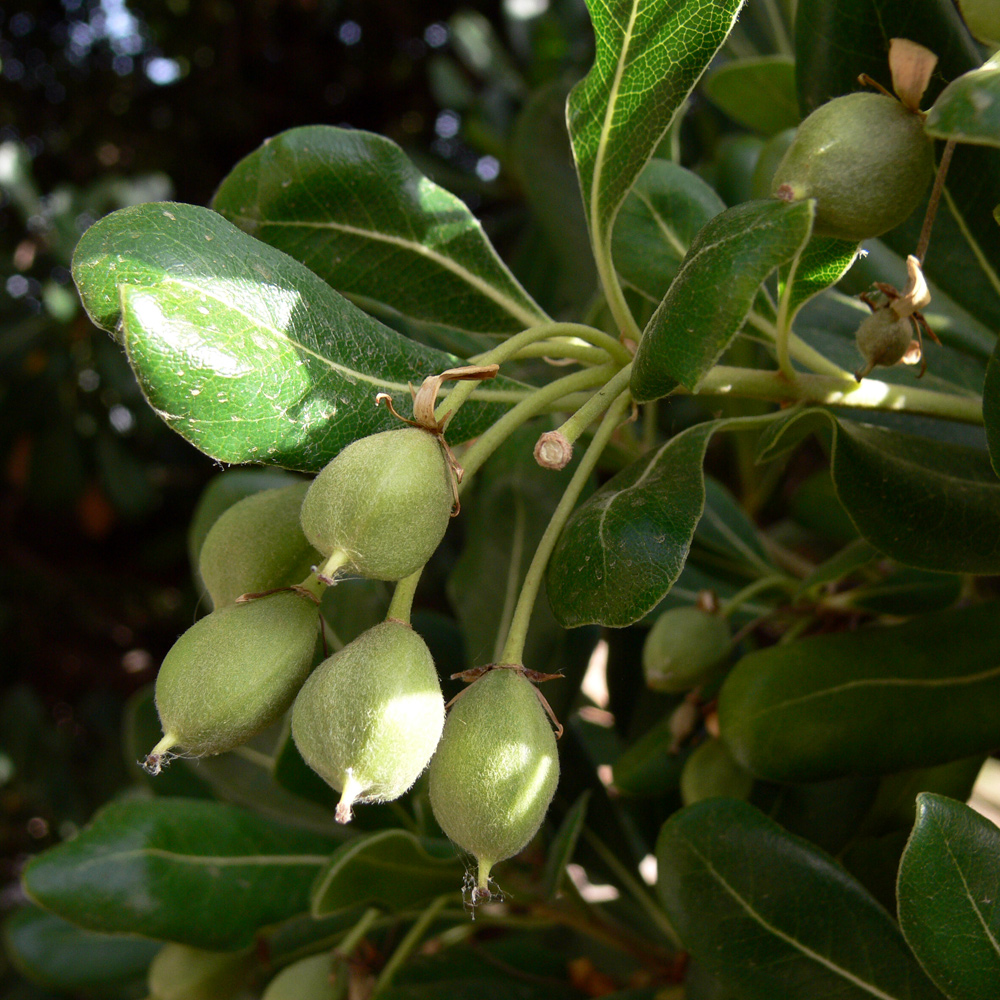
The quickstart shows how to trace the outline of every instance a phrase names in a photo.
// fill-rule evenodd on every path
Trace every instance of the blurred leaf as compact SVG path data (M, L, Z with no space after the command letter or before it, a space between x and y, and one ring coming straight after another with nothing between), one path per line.
M588 0L595 35L596 53L593 67L585 79L576 85L568 98L567 117L591 239L599 257L609 258L612 228L621 205L703 71L728 36L743 0L614 0L610 3Z
M983 413L992 464L995 471L1000 475L1000 341L988 363L983 392Z
M778 781L815 781L846 775L883 774L955 760L994 748L1000 733L1000 614L996 602L929 614L899 626L871 626L851 632L817 636L756 651L740 659L725 681L718 701L721 735L738 761L757 776Z
M106 932L128 932L215 949L233 949L248 946L258 928L307 909L309 886L326 861L332 840L269 822L244 810L220 803L171 798L115 801L99 811L79 836L34 858L25 871L24 884L29 896L48 910L87 929Z
M924 793L918 797L916 823L901 860L897 890L900 924L908 943L931 978L951 1000L994 1000L1000 980L1000 869L995 862L1000 852L1000 829L965 804L939 795Z
M641 797L661 796L678 788L683 768L690 754L690 749L673 750L676 740L671 721L672 710L667 713L620 755L613 765L613 786L623 795Z
M705 476L705 507L695 532L694 543L702 552L702 558L708 553L733 564L732 568L740 570L753 576L775 572L773 562L764 546L756 526L725 486L710 476Z
M707 76L702 86L707 97L739 125L765 136L771 136L785 129L797 126L800 118L795 86L794 60L782 54L742 59L725 64Z
M763 447L765 456L774 457L786 443L781 440L789 433L793 442L804 432L829 428L833 433L831 470L838 498L863 537L887 555L907 565L929 570L991 574L1000 572L1000 484L985 451L956 444L948 444L846 419L837 419L826 410L811 408L791 413L785 421L775 423Z
M930 135L940 139L952 139L958 142L1000 146L1000 67L992 59L990 63L964 74L951 82L939 96L927 113L925 128Z
M710 799L679 811L664 825L656 850L659 874L658 891L667 913L691 954L739 1000L814 1000L818 997L836 997L840 1000L940 1000L940 995L921 973L892 919L834 860L800 838L794 837L748 804L732 799Z
M421 174L394 141L365 131L325 126L311 126L289 130L271 138L236 165L215 194L212 207L249 234L296 258L362 309L382 318L397 314L416 324L438 325L469 333L511 334L547 319L495 253L481 226L462 201Z
M547 851L545 867L540 890L544 899L553 900L559 891L565 876L566 865L572 860L581 831L584 825L591 792L585 791L579 797L564 817L554 838Z
M725 210L725 205L713 188L694 173L672 162L653 158L645 167L624 202L614 226L612 249L615 266L626 288L634 289L655 306L663 299L696 235L711 218Z
M261 968L254 948L237 951L212 951L170 941L162 947L151 964L148 979L151 1000L254 1000L247 988Z
M959 575L932 572L904 567L891 573L878 582L861 586L851 591L850 602L852 606L877 614L904 615L914 615L951 607L958 599L962 590L962 581Z
M89 994L96 991L103 996L145 979L147 967L161 947L161 942L125 935L107 935L84 930L31 905L14 912L5 922L3 928L4 948L19 972L34 982L54 990Z
M561 79L542 87L528 99L515 123L511 141L511 156L532 213L558 260L557 299L567 306L582 310L593 296L597 279L568 136L565 111L567 90Z
M778 266L798 254L809 239L814 211L812 202L787 203L773 200L743 203L711 219L694 239L672 285L644 331L634 360L631 389L638 403L657 399L673 390L679 384L694 392L744 323L765 278Z
M453 845L448 841L417 837L406 831L388 829L354 838L336 850L317 877L312 892L311 912L316 919L362 904L373 905L392 912L425 905L437 896L462 890L465 868Z
M338 961L330 951L304 958L282 969L269 985L262 996L262 1000L340 1000L343 996L343 984L337 981L336 976Z
M190 205L161 203L120 210L94 224L81 238L74 255L74 276L92 321L121 338L150 402L169 426L214 458L232 462L260 462L316 471L350 440L398 425L395 417L373 402L379 390L408 396L408 383L455 365L454 357L407 340L359 310L295 260L241 232L216 213ZM501 412L497 406L477 403L475 397L455 416L453 440L480 433Z
M857 538L848 543L833 556L816 567L802 582L796 597L801 596L811 590L823 587L841 580L871 563L880 554L864 539Z
M689 805L714 797L724 797L736 799L748 799L754 786L754 778L734 760L725 745L719 739L707 739L692 752L685 763L680 780L680 790L683 803Z

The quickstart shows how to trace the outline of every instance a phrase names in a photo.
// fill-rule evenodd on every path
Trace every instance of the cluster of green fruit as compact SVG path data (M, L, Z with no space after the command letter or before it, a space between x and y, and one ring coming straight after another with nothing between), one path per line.
M319 595L340 573L397 582L418 572L440 544L452 512L454 493L451 469L439 436L416 426L371 435L346 447L312 481L253 494L228 508L213 525L200 549L199 570L214 609L182 635L164 658L156 683L156 703L164 734L145 764L155 774L175 749L194 757L231 751L291 711L291 734L304 760L341 795L335 817L348 823L355 803L392 801L406 792L430 762L429 789L434 814L447 835L478 860L477 898L487 897L491 866L521 850L538 830L559 779L555 738L535 690L520 669L491 669L464 691L448 719L432 654L408 622L389 617L313 667L321 627Z

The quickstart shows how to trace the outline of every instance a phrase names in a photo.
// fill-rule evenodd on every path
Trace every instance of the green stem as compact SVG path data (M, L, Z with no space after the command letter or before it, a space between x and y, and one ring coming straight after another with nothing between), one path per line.
M710 371L698 389L698 396L738 396L756 398L778 403L801 401L817 404L876 410L904 411L979 425L983 423L982 402L979 396L948 394L912 386L902 386L868 378L859 383L845 372L842 376L798 374L793 385L779 372L718 365Z
M409 576L399 580L396 584L386 617L396 619L409 625L414 596L422 573L422 568Z
M555 341L547 340L534 343L520 349L510 360L526 360L540 358L552 361L561 360L565 363L574 361L594 365L607 363L609 359L608 353L602 349L588 345L576 344L566 339Z
M580 830L584 838L622 885L647 914L654 924L675 947L684 948L678 934L664 912L656 903L646 888L637 881L631 872L603 842L600 838L584 825Z
M374 986L371 996L376 997L388 987L397 971L417 946L430 926L440 913L451 896L443 895L436 898L421 914L413 924L384 966Z
M545 569L560 532L573 509L601 454L631 403L630 396L626 390L612 403L581 460L543 534L527 571L510 624L500 660L504 663L521 663L530 618L542 581Z
M624 365L631 360L631 354L619 341L602 331L583 324L563 322L550 322L531 327L513 336L489 351L468 359L468 364L482 365L503 363L518 355L520 351L540 341L550 341L554 338L583 341L601 349L611 358ZM436 409L435 417L440 421L447 415L455 412L482 383L477 381L466 381L456 383ZM547 345L548 356L558 356L560 348L559 344ZM493 398L496 393L486 389L480 389L481 398ZM573 351L572 343L566 345Z
M824 355L806 343L793 332L790 323L785 340L788 354L791 358L815 373L847 378L850 374L830 360ZM779 337L779 329L777 325L753 310L747 317L747 323L755 328L777 344Z
M556 431L561 434L571 443L575 442L580 436L608 407L628 386L631 374L632 366L628 364L612 378L566 421Z
M791 331L792 314L791 307L791 296L793 291L795 274L799 263L800 255L796 255L791 264L780 295L778 311L776 322L776 335L775 342L779 369L788 381L794 383L797 377L797 372L792 366L789 351L789 342Z
M465 473L465 483L498 447L523 423L547 409L549 405L579 390L599 388L617 371L617 365L607 365L573 373L536 390L532 394L510 410L477 439L462 455L460 460Z
M791 591L797 586L797 582L784 575L772 574L754 581L740 590L730 598L721 604L720 613L726 618L734 613L747 602L760 593L772 589L780 588Z
M610 246L610 230L607 231L606 238L602 239L604 228L599 219L591 215L591 231L594 244L594 255L599 278L613 319L620 333L638 343L641 338L641 332L625 299L623 291L613 264ZM596 206L596 199L592 198L591 204ZM599 246L597 240L602 240Z
M337 945L335 951L344 958L349 958L380 915L380 911L375 908L368 908L359 920L344 936Z

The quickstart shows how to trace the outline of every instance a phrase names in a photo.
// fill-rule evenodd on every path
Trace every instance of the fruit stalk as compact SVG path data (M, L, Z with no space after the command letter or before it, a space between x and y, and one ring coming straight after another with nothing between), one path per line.
M575 505L600 456L631 404L631 394L626 390L612 403L595 433L544 532L527 571L510 624L500 659L504 663L521 663L530 618L548 561L560 533Z

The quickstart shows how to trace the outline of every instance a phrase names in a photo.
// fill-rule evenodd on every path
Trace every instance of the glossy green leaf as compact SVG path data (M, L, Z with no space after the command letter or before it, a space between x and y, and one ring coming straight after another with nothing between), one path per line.
M375 906L392 912L425 905L437 896L462 890L465 867L449 841L417 837L406 831L388 829L354 838L336 850L316 879L312 893L311 913L318 918L363 904Z
M462 201L424 176L392 140L368 132L328 126L310 126L289 130L271 138L235 166L216 193L211 207L249 234L293 256L364 310L383 317L398 315L417 325L442 326L469 333L510 334L547 319L495 253L479 222Z
M907 616L948 608L957 601L962 591L962 579L956 574L938 573L904 567L890 573L881 580L855 588L851 593L849 599L852 606L874 613Z
M702 73L725 40L743 3L737 0L587 0L596 40L595 62L590 72L571 92L566 110L591 240L601 255L608 254L615 218L622 203Z
M922 974L892 919L865 889L828 856L800 838L792 836L749 804L733 799L710 799L679 811L664 825L657 844L658 892L667 913L692 956L726 987L735 1000L816 1000L821 997L846 1000L940 1000L940 994Z
M725 486L711 476L705 476L705 506L695 532L693 544L701 563L723 571L728 570L745 575L764 575L776 571L773 562L764 546L756 526Z
M929 107L947 82L977 68L982 62L981 51L963 23L953 0L839 0L802 0L797 7L795 40L797 84L802 108L806 113L833 97L859 89L857 74L866 73L891 89L887 58L889 40L894 37L907 38L924 45L940 57L922 106ZM951 164L944 202L935 222L934 235L923 267L929 279L993 328L1000 326L1000 231L989 215L1000 199L1000 150L959 144ZM921 206L905 224L883 237L901 256L914 251L924 213Z
M768 136L798 125L800 118L795 86L794 60L784 55L747 58L725 64L707 76L702 86L707 97L732 119L749 130Z
M694 173L670 161L654 158L645 167L626 199L615 223L612 250L615 266L626 289L634 290L655 307L663 299L696 235L711 218L725 210L725 205L713 188Z
M790 266L782 267L779 272L779 288L783 293L791 274L792 287L788 294L788 313L793 316L811 298L837 283L852 266L859 253L859 247L852 242L829 237L816 237L810 241ZM790 271L794 265L794 274Z
M992 603L928 614L899 626L870 626L850 632L818 636L752 652L739 661L724 682L719 699L720 734L738 761L757 776L778 781L815 781L847 775L886 774L905 769L941 764L988 750L1000 742L1000 607Z
M773 415L710 421L692 426L614 476L575 511L560 535L547 568L546 585L550 605L559 623L567 628L593 623L619 628L636 622L658 605L682 573L705 508L706 491L702 465L710 437L721 428L752 429L769 424ZM745 528L733 531L736 519L731 508L721 517L716 509L703 536L721 543L740 560L762 567L767 564L755 550L759 542L740 537Z
M20 973L33 982L58 991L89 994L94 990L105 995L137 981L143 981L149 964L161 946L160 942L127 935L108 935L82 929L56 916L29 905L13 913L3 924L3 941L5 952Z
M558 539L547 569L546 586L550 604L558 621L566 628L592 623L621 628L638 620L658 604L681 573L704 505L705 494L702 464L709 439L719 425L715 420L685 430L649 455L621 471L574 512Z
M79 241L74 256L74 277L92 320L121 339L150 403L168 425L211 456L229 462L260 462L316 471L350 440L399 425L387 409L374 404L377 392L393 393L402 406L410 384L456 364L455 357L409 341L358 309L297 261L240 231L215 212L189 205L158 203L120 210L94 224ZM481 431L502 410L472 399L456 416L451 437L456 441ZM494 387L479 390L496 399Z
M994 1000L1000 981L1000 865L1000 829L962 802L926 792L917 798L917 820L901 861L897 886L899 917L904 936L930 977L950 1000Z
M825 410L806 409L790 415L784 422L775 424L766 455L781 451L785 434L793 440L804 431L831 430L833 435L831 469L837 496L863 537L884 553L905 564L928 570L990 574L1000 572L1000 481L992 469L986 451L834 417Z
M1000 65L992 61L953 80L939 96L928 112L925 124L926 131L934 137L966 143L1000 146Z
M632 395L640 402L658 399L681 384L693 392L742 326L764 280L776 267L797 255L809 240L814 210L811 202L787 203L773 200L745 202L720 214L705 225L691 245L673 283L645 329L634 360L631 382Z
M133 933L222 951L248 946L259 926L284 919L307 908L310 884L326 862L332 840L265 820L246 811L221 803L171 798L117 801L101 809L78 837L53 848L32 860L24 874L24 887L33 900L60 916L92 931Z
M586 818L588 804L591 796L589 790L582 793L564 817L548 849L541 885L541 892L544 898L550 900L554 899L559 891L566 874L566 865L572 861L578 840Z
M983 413L991 460L994 469L1000 476L1000 341L988 363L983 392Z

